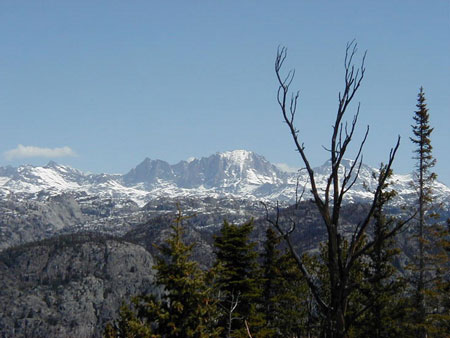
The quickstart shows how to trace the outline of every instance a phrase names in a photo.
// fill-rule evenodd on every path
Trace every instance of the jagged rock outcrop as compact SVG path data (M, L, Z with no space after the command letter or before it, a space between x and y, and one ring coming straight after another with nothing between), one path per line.
M152 268L154 261L152 255L141 246L116 239L92 234L81 234L64 236L5 250L0 255L0 330L0 337L100 337L105 323L116 316L122 302L137 294L159 292L154 285L154 272Z
M11 199L7 200L0 200L0 251L7 247L45 238L56 233L60 229L82 223L85 223L87 219L86 215L82 213L79 204L74 197L68 194L63 194L49 197L46 201L34 200L23 200L25 201Z

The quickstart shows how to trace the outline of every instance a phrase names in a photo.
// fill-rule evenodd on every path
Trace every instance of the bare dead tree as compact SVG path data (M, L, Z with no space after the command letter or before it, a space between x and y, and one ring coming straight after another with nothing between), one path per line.
M227 315L226 328L226 332L225 334L227 338L231 337L232 327L232 322L235 320L241 320L244 318L240 317L233 317L233 314L239 304L240 300L240 293L235 294L232 290L230 297L231 297L228 309L226 306L222 305L219 302L219 306L224 310ZM219 294L219 299L220 297L220 292ZM247 325L246 320L245 323Z
M247 320L244 321L245 325L247 334L249 338L253 338L252 337L248 324Z
M270 217L266 207L267 220L278 230L285 240L302 273L317 304L320 311L327 321L326 337L346 337L349 325L346 319L349 295L356 290L350 278L350 272L359 258L375 245L373 239L365 242L364 238L375 211L377 201L381 193L400 143L399 136L396 145L391 149L388 160L381 171L369 210L362 220L354 229L348 241L348 246L344 250L344 235L343 230L340 226L340 215L345 194L353 187L359 175L363 158L362 151L369 132L368 125L362 139L356 149L354 160L348 168L344 169L343 173L339 171L342 162L352 140L356 129L361 104L358 104L351 123L345 122L344 117L353 99L361 84L365 74L365 52L359 67L355 67L353 61L357 53L357 44L353 41L347 44L344 63L345 73L345 79L344 90L338 95L338 108L331 135L330 148L326 149L331 159L331 173L327 179L324 191L318 189L314 172L305 152L305 147L301 140L300 131L294 123L296 115L299 96L299 92L291 93L290 88L295 75L295 70L289 71L286 76L282 76L281 70L287 55L287 49L283 47L278 49L275 64L275 70L279 86L277 97L284 120L288 127L296 148L307 171L309 180L311 194L326 228L328 254L326 263L329 275L329 299L325 300L321 294L317 277L311 274L303 262L300 254L295 250L290 236L297 226L295 218L289 218L290 225L288 231L280 225L280 210L277 204L275 219ZM402 222L393 229L384 239L393 236L406 222Z

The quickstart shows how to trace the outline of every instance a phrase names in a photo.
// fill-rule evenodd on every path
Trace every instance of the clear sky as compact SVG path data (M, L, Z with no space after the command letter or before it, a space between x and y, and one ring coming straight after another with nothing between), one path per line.
M313 165L321 165L328 157L322 146L328 146L339 92L343 84L343 61L346 42L357 39L361 56L367 49L366 76L355 102L362 102L357 140L368 123L371 129L364 155L365 163L374 166L385 160L398 135L403 138L394 168L399 174L413 171L412 146L410 141L412 118L420 85L424 87L434 131L432 138L437 165L435 169L441 181L450 185L449 131L450 118L450 2L446 0L420 1L317 1L307 0L285 1L262 0L146 1L15 1L1 0L0 5L0 110L2 118L0 129L0 165L44 164L51 160L90 172L125 173L147 157L175 163L183 159L206 156L219 151L245 149L257 152L272 162L298 167L301 163L282 119L276 101L277 85L274 70L274 61L278 45L288 47L287 68L296 68L296 79L291 88L300 90L301 96L297 124Z

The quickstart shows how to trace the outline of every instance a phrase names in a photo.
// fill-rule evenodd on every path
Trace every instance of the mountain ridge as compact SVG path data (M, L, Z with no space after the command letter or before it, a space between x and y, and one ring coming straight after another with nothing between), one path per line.
M3 199L12 194L30 198L34 195L52 195L70 192L82 192L103 197L129 199L142 206L151 200L163 196L182 196L241 197L258 200L280 201L289 203L293 200L298 178L300 186L305 188L307 198L309 189L308 177L306 172L291 173L284 171L268 161L262 156L253 152L244 150L233 150L187 161L181 161L172 165L163 160L146 158L140 163L125 174L91 174L51 161L45 166L0 167L0 195ZM357 180L352 190L348 191L348 202L356 202L370 199L371 193L377 184L373 174L379 170L363 164ZM392 188L396 190L402 203L414 197L414 190L411 184L412 174L394 174L391 180ZM330 171L329 160L323 165L314 169L316 181L319 188L323 188ZM436 181L435 188L438 201L450 204L450 188ZM351 166L352 160L344 160L341 169Z

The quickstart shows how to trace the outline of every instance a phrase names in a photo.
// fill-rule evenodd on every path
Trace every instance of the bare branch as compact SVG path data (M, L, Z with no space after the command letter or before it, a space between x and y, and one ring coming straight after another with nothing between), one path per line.
M357 230L352 237L352 241L349 248L350 256L354 256L355 251L365 233L366 229L370 222L374 213L376 206L378 200L381 193L386 180L388 178L395 156L400 144L400 136L399 136L395 147L391 149L388 161L384 168L380 173L378 184L374 194L373 200L370 208L364 220L360 224ZM351 261L355 261L354 257Z
M280 73L280 71L287 55L287 49L283 47L278 49L277 56L275 62L275 71L279 85L277 97L277 100L280 106L285 123L287 124L296 146L296 149L300 154L308 173L311 185L311 191L317 204L322 205L324 204L320 197L315 183L314 172L308 160L304 151L304 146L298 138L299 130L294 126L294 121L299 95L298 91L295 95L291 95L291 99L289 111L286 103L289 92L289 87L292 82L294 73L293 71L288 71L288 76L283 79Z
M244 321L248 337L251 338L252 338L252 337L248 324L246 319L245 321Z
M362 164L363 157L362 155L362 151L368 136L369 132L369 126L367 126L365 134L362 141L361 142L356 156L348 172L344 174L344 177L342 185L341 192L339 197L340 201L342 201L344 194L351 189L351 188L354 184L358 178L359 174ZM351 183L346 187L347 183L351 180L352 174L357 164L359 166L358 167L353 179ZM353 131L350 133L353 134Z
M301 192L299 197L298 191L299 185L300 173L301 169L299 170L299 174L297 177L296 181L295 198L295 209L297 210L299 206L299 204L302 199L306 189L306 183L304 184Z
M416 217L417 213L417 210L416 212L405 220L397 222L397 225L387 233L383 236L376 240L371 241L359 250L357 251L353 254L354 258L353 260L357 259L364 254L369 250L375 245L380 242L382 242L394 236L407 224Z
M287 77L281 77L280 72L286 57L286 48L279 48L275 64L275 69L279 85L277 96L284 120L288 127L296 147L308 173L311 190L317 208L324 222L328 236L327 244L328 250L326 262L328 270L329 297L330 301L329 305L325 304L319 294L316 283L308 273L299 255L293 248L290 235L297 225L295 217L288 218L290 226L288 230L281 228L279 222L279 209L278 204L276 221L270 219L266 207L266 216L269 223L273 225L284 238L292 254L304 276L321 312L328 320L332 333L338 332L340 336L344 336L348 327L345 320L349 296L355 289L350 277L350 272L357 259L374 245L373 241L366 244L362 241L372 218L386 180L388 176L386 172L381 173L369 210L362 221L355 228L348 248L344 243L342 231L339 224L341 208L345 195L355 184L361 171L363 158L362 152L370 131L368 126L359 145L353 162L341 172L340 167L347 151L354 136L360 111L360 104L357 105L356 111L351 122L345 121L344 117L365 75L365 62L367 51L363 56L359 67L353 63L357 53L357 43L353 40L347 44L344 61L344 89L338 95L338 107L334 123L329 147L322 147L330 154L331 166L331 172L327 178L324 192L319 195L319 190L316 185L314 173L309 163L304 150L304 146L300 139L299 129L295 127L294 122L299 94L290 94L290 104L287 108L287 97L289 93L289 87L293 80L292 72L288 72ZM389 172L399 146L400 137L395 147L391 150L388 163L383 169ZM399 223L385 236L392 236L404 226ZM298 182L296 192L296 209L298 206Z
M305 279L316 301L323 311L327 311L328 307L322 299L318 288L315 284L312 277L307 270L301 258L298 254L294 248L290 238L290 235L295 228L295 221L288 232L284 232L279 223L280 215L279 203L277 201L276 213L276 217L275 221L270 218L267 204L263 202L260 202L264 207L266 211L266 219L280 234L285 240L288 245L289 249Z

